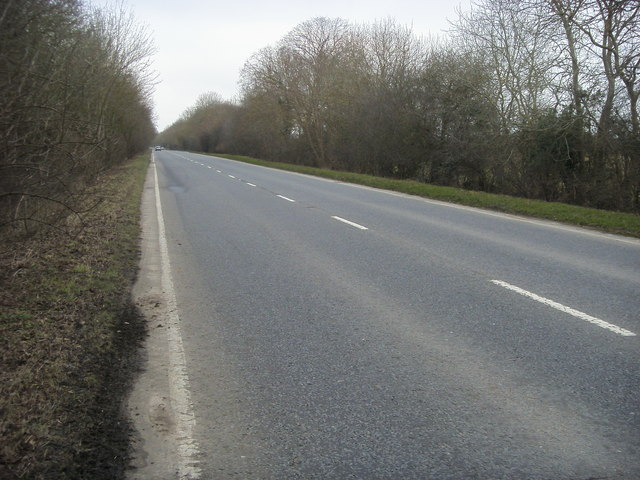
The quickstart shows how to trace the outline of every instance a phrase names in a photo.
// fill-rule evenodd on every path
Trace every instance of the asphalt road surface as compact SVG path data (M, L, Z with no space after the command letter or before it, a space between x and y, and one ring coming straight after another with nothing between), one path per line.
M461 479L640 479L640 241L452 205L184 152L163 151L153 153L177 310L187 392L194 424L186 430L192 467L184 478Z

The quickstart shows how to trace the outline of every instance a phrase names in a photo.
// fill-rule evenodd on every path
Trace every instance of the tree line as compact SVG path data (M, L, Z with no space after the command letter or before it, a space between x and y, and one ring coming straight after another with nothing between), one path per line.
M215 94L205 94L159 137L159 142L182 149L243 154L282 161L393 177L418 179L425 182L615 210L640 212L640 126L638 114L640 55L640 3L635 0L477 0L470 11L460 12L444 39L424 39L391 19L359 26L340 19L317 18L301 23L274 45L258 51L246 63L241 74L241 98L234 102L226 101Z
M152 120L151 93L155 79L149 63L153 48L149 35L122 6L109 10L86 7L80 0L6 0L0 8L0 235L31 233L43 225L54 226L59 219L79 214L89 206L82 196L83 189L99 173L148 147L156 133Z

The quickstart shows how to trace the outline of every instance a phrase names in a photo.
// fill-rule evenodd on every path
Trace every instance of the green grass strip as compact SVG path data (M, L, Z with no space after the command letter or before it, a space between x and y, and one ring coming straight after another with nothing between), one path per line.
M557 202L548 202L517 197L432 185L410 180L399 180L341 171L329 170L306 166L260 160L244 156L220 154L208 154L208 155L235 160L255 165L301 173L320 177L408 194L451 203L560 222L567 224L590 228L595 230L640 238L640 215L608 211L571 205Z

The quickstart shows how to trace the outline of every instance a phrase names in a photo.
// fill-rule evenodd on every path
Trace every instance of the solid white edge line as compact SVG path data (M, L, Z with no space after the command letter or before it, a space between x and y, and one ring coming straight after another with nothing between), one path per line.
M330 218L332 218L339 221L359 229L362 230L368 230L368 228L362 225L356 223L337 216L333 216Z
M291 202L295 202L296 201L292 199L279 194L277 195L276 196L287 201Z
M167 328L168 342L170 388L176 420L176 427L178 446L178 456L180 463L177 467L180 480L195 480L201 477L201 472L198 459L200 452L199 446L193 435L196 423L190 396L190 389L184 349L180 328L180 322L176 298L171 273L171 269L161 203L157 171L154 160L152 164L154 169L155 193L158 227L159 246L161 258L162 277L162 286L167 304L167 322L171 327Z
M537 301L558 310L613 332L622 336L636 336L636 334L630 331L600 319L561 304L552 300L545 298L523 289L500 280L491 280L491 282L495 284Z

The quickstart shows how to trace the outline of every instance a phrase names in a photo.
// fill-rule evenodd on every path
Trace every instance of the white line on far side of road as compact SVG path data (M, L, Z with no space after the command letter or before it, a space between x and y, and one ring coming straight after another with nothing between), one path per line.
M330 218L332 218L339 221L359 229L362 230L368 230L368 228L362 225L356 223L337 216L333 216Z
M279 194L276 196L287 201L291 202L295 202L296 201L292 199Z
M600 319L566 306L554 301L537 295L533 293L503 281L497 280L491 280L492 283L498 285L539 302L563 312L613 332L622 336L636 336L636 334L630 331Z

